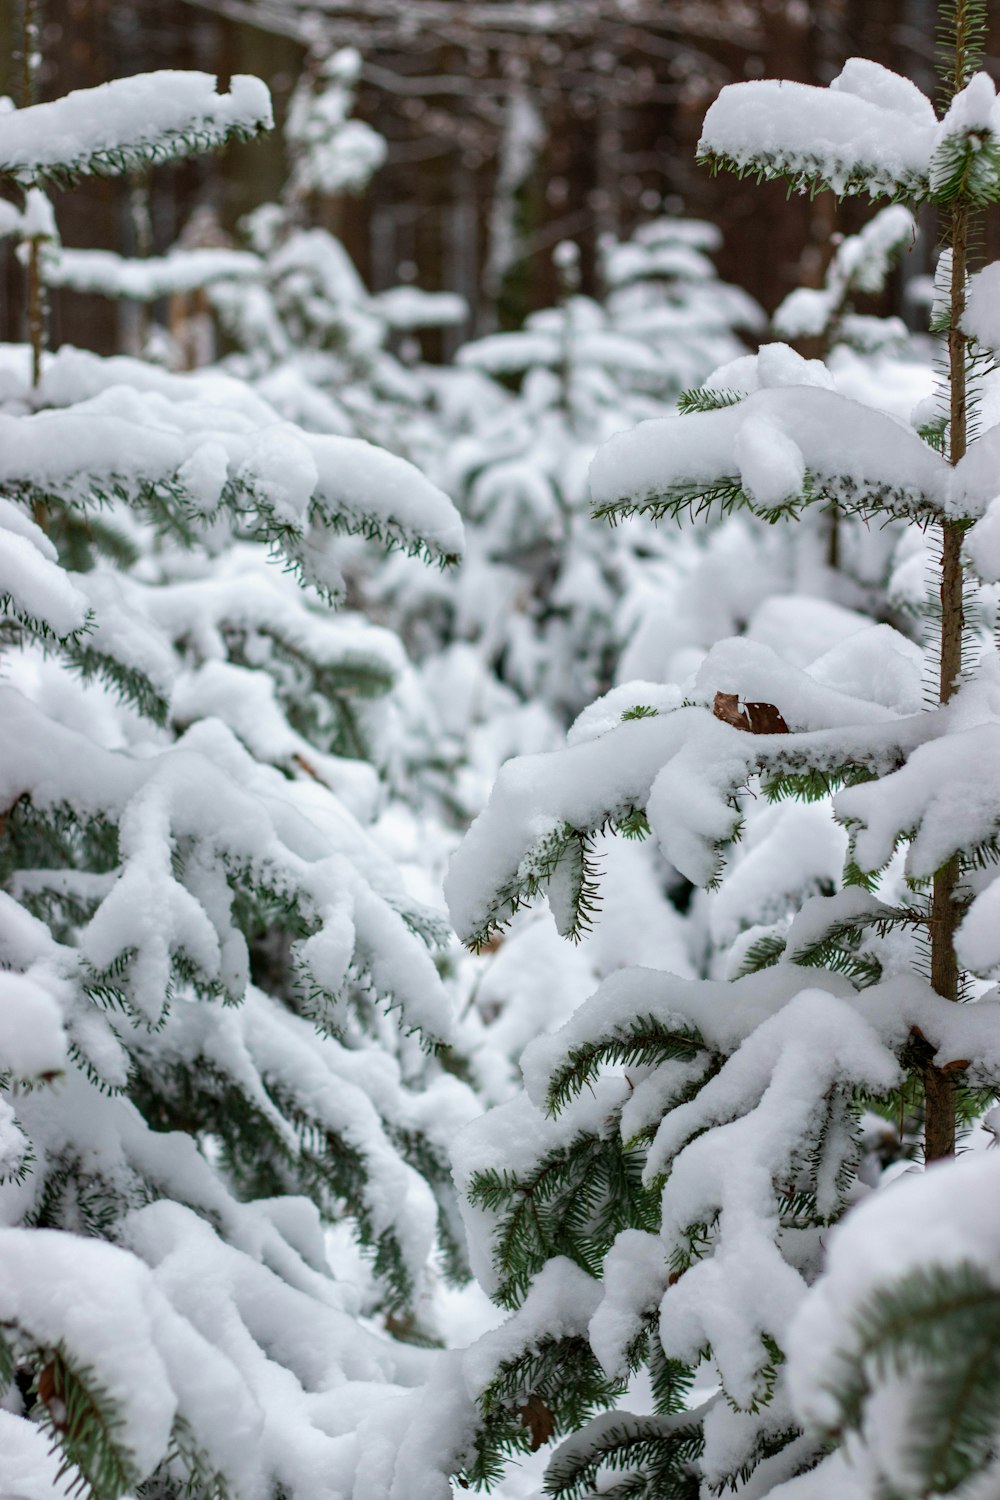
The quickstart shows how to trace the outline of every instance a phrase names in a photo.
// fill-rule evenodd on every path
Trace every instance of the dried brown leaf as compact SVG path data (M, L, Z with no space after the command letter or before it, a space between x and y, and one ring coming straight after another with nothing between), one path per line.
M771 703L746 701L741 706L738 694L720 692L716 693L713 702L713 715L723 722L742 731L757 734L785 734L790 733L787 724L778 708Z
M531 1451L535 1452L551 1439L555 1431L555 1418L545 1401L538 1394L531 1394L524 1405L518 1408L522 1423L529 1431L531 1439Z

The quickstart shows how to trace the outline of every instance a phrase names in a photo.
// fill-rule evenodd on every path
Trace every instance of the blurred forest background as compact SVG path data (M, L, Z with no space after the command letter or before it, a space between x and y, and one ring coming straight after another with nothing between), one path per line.
M880 60L933 94L935 0L294 0L39 0L43 59L41 98L155 68L196 68L218 74L253 72L269 83L280 120L296 82L317 55L349 44L365 59L356 113L388 140L388 159L363 196L323 201L319 220L341 238L373 292L407 281L461 293L470 307L467 324L423 334L427 357L446 357L467 337L519 325L527 312L556 300L553 246L567 238L580 244L584 291L599 292L596 246L603 232L622 237L661 212L710 220L724 233L719 274L747 289L769 313L795 285L820 285L834 230L858 227L850 204L836 223L831 195L787 199L783 187L714 179L693 159L702 116L723 84L750 77L777 76L823 85L853 53ZM279 196L285 170L280 131L270 139L153 173L147 212L136 214L136 193L119 179L93 182L55 200L64 244L113 247L129 254L158 253L179 242L225 242L249 208ZM53 293L52 345L69 341L107 353L123 343L117 321L131 308L75 293ZM19 102L19 0L0 0L0 34L9 39L0 59L0 90ZM911 316L902 281L928 270L934 226L905 261L880 310ZM1 252L0 279L8 337L23 319L20 271L11 248Z

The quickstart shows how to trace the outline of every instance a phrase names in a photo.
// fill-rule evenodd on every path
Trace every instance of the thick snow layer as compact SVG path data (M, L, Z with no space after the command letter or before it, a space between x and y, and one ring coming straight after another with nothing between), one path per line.
M861 1310L873 1295L893 1288L911 1271L955 1270L969 1265L997 1287L997 1248L1000 1243L1000 1157L994 1152L971 1152L953 1162L933 1165L922 1174L910 1173L861 1204L831 1236L825 1273L806 1297L792 1325L788 1338L789 1376L800 1418L821 1431L839 1425L841 1413L832 1393L853 1376L852 1366L861 1357ZM874 1388L861 1415L863 1447L854 1453L858 1469L872 1484L878 1475L891 1475L897 1485L924 1486L923 1477L911 1476L913 1415L907 1381L870 1357L864 1360L866 1373Z
M133 1458L138 1475L148 1475L166 1448L178 1403L164 1359L156 1326L167 1314L155 1292L147 1269L119 1247L53 1230L5 1229L0 1230L0 1312L3 1322L21 1328L34 1345L49 1349L63 1344L71 1360L90 1369L97 1384L107 1393L122 1421L120 1440Z
M605 1258L603 1269L603 1295L590 1321L588 1332L590 1343L604 1371L612 1378L620 1378L628 1374L627 1357L629 1347L640 1333L649 1316L658 1308L668 1283L669 1267L662 1240L658 1236L635 1229L626 1229L619 1233Z
M43 276L47 285L79 292L149 302L180 293L191 292L223 279L230 281L259 279L264 273L263 260L249 252L214 247L175 250L164 256L141 259L129 259L108 251L61 248L47 252L43 259Z
M57 1074L66 1067L67 1043L61 1007L41 978L0 969L0 1070L22 1080Z
M241 987L242 966L230 968L235 935L225 886L236 870L252 872L300 900L316 932L328 932L323 944L303 949L303 962L317 961L316 983L332 980L331 951L346 955L339 939L346 901L353 938L352 960L386 998L401 1006L405 1022L440 1036L450 1026L447 1001L430 955L400 914L410 908L398 880L386 880L387 861L365 856L365 837L344 809L323 828L297 808L285 777L253 761L218 721L200 721L177 748L144 760L102 751L83 736L53 723L11 689L6 689L4 725L8 735L3 792L8 805L28 791L39 810L71 802L78 815L104 815L119 825L121 868L81 936L83 951L99 970L131 954L129 992L132 1003L151 1020L161 1013L175 955L182 954L207 978ZM178 880L171 861L176 839L195 838L215 896L207 901L207 888L193 890L201 866L196 860L189 880ZM340 830L339 848L329 842L334 826ZM362 854L360 870L352 856Z
M225 401L234 383L145 374L137 361L108 362L126 385L103 385L88 399L64 408L21 417L0 415L0 479L32 493L46 490L83 504L93 491L115 493L144 486L190 482L195 508L204 511L219 480L226 479L256 500L265 533L276 533L296 561L321 584L330 583L329 525L374 529L403 546L424 545L440 558L459 555L464 541L461 520L448 498L410 463L361 439L304 433L285 423L258 398L241 395L235 409ZM51 373L47 391L72 389L92 371L86 361L62 361Z
M785 965L733 981L688 980L653 969L628 968L610 976L562 1028L551 1037L539 1037L525 1052L522 1063L526 1092L540 1110L544 1107L551 1079L573 1052L597 1036L624 1035L637 1016L652 1017L662 1025L698 1033L708 1048L725 1054L735 1049L759 1025L809 985L820 984L831 993L845 998L851 991L850 984L839 976Z
M915 749L905 765L880 781L842 791L834 802L839 816L856 824L856 857L864 869L877 870L888 862L902 830L915 830L908 848L906 864L908 874L918 878L933 875L957 850L970 850L995 834L1000 818L1000 779L996 771L1000 749L1000 725L989 723L955 730Z
M916 186L924 181L937 140L938 126L932 104L910 81L864 59L852 58L827 89L785 81L763 80L726 86L705 116L698 153L721 155L742 168L773 161L777 169L820 176L838 191L844 191L856 172L864 175L866 191L893 194L900 184Z
M568 829L586 832L642 807L667 859L693 882L706 885L717 873L723 846L734 837L740 814L734 800L756 768L780 770L803 763L832 768L854 759L879 771L890 772L904 750L942 730L943 722L922 713L903 718L884 704L843 694L794 669L767 648L746 639L722 641L708 656L699 674L699 695L724 691L776 705L799 734L752 735L733 728L702 708L688 707L627 722L548 755L522 757L501 767L488 805L472 825L452 859L444 889L457 931L467 939L509 916L511 899L535 878L545 877L553 845ZM895 830L894 803L880 817ZM873 653L881 658L884 643L880 640Z
M89 89L75 91L59 100L0 115L0 168L27 182L48 172L113 169L118 153L146 153L161 158L189 152L188 139L194 138L197 150L235 130L248 134L271 127L273 122L268 89L258 78L233 76L228 93L218 95L216 78L204 73L165 70L121 79Z
M638 503L669 495L680 486L700 494L721 483L743 483L752 494L762 488L769 507L797 497L789 493L799 458L792 459L792 447L801 454L805 469L827 490L848 505L875 489L902 511L941 513L947 492L949 465L903 422L825 389L781 387L753 392L737 405L714 411L651 420L613 438L600 449L590 469L591 496L595 506ZM769 449L762 437L750 443L742 434L749 423L760 435L762 421L780 437Z
M0 1408L0 1493L12 1500L50 1500L65 1493L61 1482L61 1454L52 1450L48 1437L37 1427L5 1409Z
M966 306L961 322L961 329L985 348L994 353L1000 352L1000 263L994 262L974 274L970 279L966 295Z
M465 1353L462 1360L463 1372L471 1392L476 1396L488 1385L504 1364L537 1347L542 1340L578 1337L585 1334L600 1297L600 1283L567 1257L553 1256L536 1276L516 1313L497 1328L486 1333Z
M82 630L87 621L87 598L55 561L55 549L40 528L31 521L23 510L0 496L0 597L7 597L15 614L30 618L54 636L65 637Z

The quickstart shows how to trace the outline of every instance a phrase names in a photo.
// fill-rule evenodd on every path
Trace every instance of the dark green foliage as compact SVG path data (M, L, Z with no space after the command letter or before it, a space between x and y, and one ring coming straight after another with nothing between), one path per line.
M747 948L736 977L743 977L770 967L781 961L786 951L787 943L786 938L773 932L757 939Z
M623 1147L615 1135L607 1138L581 1132L565 1145L545 1155L527 1176L493 1170L475 1173L468 1195L470 1202L495 1214L498 1222L494 1238L494 1263L501 1280L495 1298L507 1307L518 1306L534 1276L554 1255L567 1255L592 1276L599 1276L603 1258L619 1230L629 1226L655 1230L659 1217L658 1195L642 1186L643 1153Z
M648 837L651 831L647 816L643 810L637 809L620 819L615 831L628 840L641 841Z
M716 480L680 482L642 497L628 496L599 504L592 512L595 519L607 519L614 523L640 514L654 521L675 520L709 521L743 509L770 523L797 519L809 504L833 506L842 514L866 520L896 518L927 523L941 519L935 501L909 486L876 481L861 487L851 475L806 473L801 494L776 505L760 505L744 490L737 475Z
M501 1479L507 1458L536 1450L547 1437L579 1429L596 1410L606 1407L623 1394L623 1384L608 1379L601 1370L585 1338L543 1339L516 1358L504 1362L479 1399L483 1422L476 1436L476 1457L460 1478L466 1486L488 1487Z
M556 1116L574 1096L595 1079L603 1067L650 1067L671 1059L704 1056L707 1071L717 1065L717 1060L695 1028L684 1024L668 1025L650 1015L636 1017L610 1035L595 1038L571 1050L564 1064L552 1075L546 1100L547 1113Z
M819 801L831 796L844 787L858 785L876 778L871 768L861 765L849 764L830 769L814 766L800 770L784 769L768 770L762 778L761 790L769 802L778 802L786 800Z
M84 681L97 680L124 703L128 704L154 723L162 726L166 723L168 712L168 701L144 673L130 666L126 666L113 656L89 646L86 634L81 635L62 643L64 659L75 668Z
M232 140L243 141L252 140L266 129L263 124L222 126L207 120L182 131L167 131L115 148L84 150L70 160L42 165L29 166L0 161L0 177L6 175L26 187L47 183L56 187L66 187L84 175L119 176L146 169L153 165L213 151Z
M975 72L983 66L989 27L989 0L937 0L937 62L942 94L942 107L946 109L955 93L965 87Z
M557 925L561 934L575 942L590 929L600 904L601 869L595 843L597 834L616 833L630 839L644 839L650 831L644 808L632 806L608 811L590 827L577 828L566 821L545 835L529 850L513 875L496 888L490 913L481 926L467 941L473 951L479 951L498 933L504 930L518 910L528 906L558 878L566 883L558 893Z
M68 1481L67 1494L86 1495L112 1500L133 1487L138 1477L120 1440L121 1420L109 1398L94 1381L91 1370L75 1364L64 1349L38 1350L30 1361L37 1373L35 1384L36 1401L31 1414L64 1457L57 1478Z
M37 506L33 518L56 547L60 564L72 572L89 572L101 558L124 571L139 561L140 552L134 542L115 522L114 517L106 518L98 507L85 509L65 503L57 498L48 504Z
M797 1428L787 1427L777 1432L762 1431L758 1436L750 1452L741 1463L713 1487L714 1492L721 1494L728 1490L735 1490L749 1482L757 1466L763 1461L779 1453L800 1434ZM812 1463L803 1463L802 1469L810 1468ZM817 1452L812 1458L819 1457Z
M944 138L931 163L931 198L942 207L958 201L973 207L986 207L1000 198L1000 143L991 131L975 131L965 130Z
M715 175L725 171L741 179L749 177L760 183L781 179L787 183L789 197L794 192L807 194L812 198L819 192L832 190L840 197L858 196L885 197L893 201L919 201L927 195L927 181L923 174L913 170L897 180L886 176L878 163L845 163L834 184L829 180L826 160L796 150L786 155L776 151L762 152L752 157L736 157L722 151L707 150L698 153L697 160Z
M704 1444L698 1414L641 1416L622 1411L594 1423L590 1434L586 1428L553 1459L546 1476L546 1491L560 1500L590 1500L597 1495L612 1496L617 1500L697 1500L700 1487L695 1465ZM621 1479L609 1485L607 1471L620 1471Z
M565 822L538 841L522 863L518 873L496 891L491 915L470 941L470 945L477 952L497 933L503 930L517 911L534 900L551 880L573 841L579 841L581 833Z
M136 1493L140 1500L230 1500L231 1493L224 1476L213 1470L198 1447L187 1423L181 1418L176 1418L171 1436L170 1449L157 1471L136 1488Z

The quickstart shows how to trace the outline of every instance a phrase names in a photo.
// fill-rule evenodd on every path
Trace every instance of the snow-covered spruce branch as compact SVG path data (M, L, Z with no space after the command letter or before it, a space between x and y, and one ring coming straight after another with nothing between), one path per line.
M639 513L655 519L707 519L745 506L766 520L795 519L808 504L831 504L847 514L911 519L926 523L942 516L950 471L948 465L902 422L828 390L788 384L785 371L781 383L729 400L718 409L650 421L604 445L591 470L591 493L595 517L616 520Z
M833 190L838 196L865 195L949 204L958 199L977 207L996 200L1000 191L1000 118L995 87L986 73L978 73L955 93L944 119L938 120L932 104L912 82L871 61L853 57L826 89L777 79L729 85L706 114L698 150L700 160L712 168L763 179L785 178L798 191Z
M3 114L0 118L0 171L27 186L45 180L63 182L86 174L119 175L132 169L216 148L230 139L250 139L273 124L268 88L259 80L248 76L233 77L228 93L219 95L212 75L189 72L165 71L138 75L69 94L62 99Z

